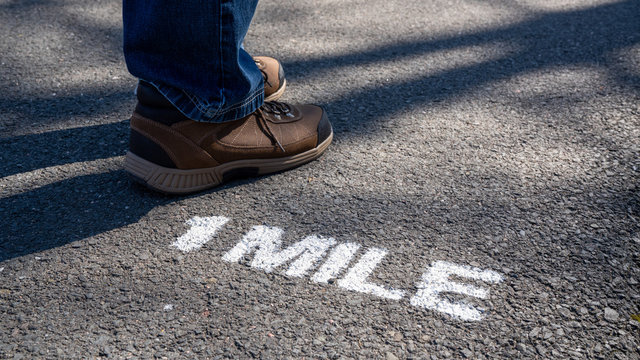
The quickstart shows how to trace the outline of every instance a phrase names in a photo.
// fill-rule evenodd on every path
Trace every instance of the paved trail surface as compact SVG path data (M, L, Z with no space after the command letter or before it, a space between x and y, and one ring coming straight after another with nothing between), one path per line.
M371 359L514 358L639 359L640 348L640 2L633 0L486 1L474 0L262 0L245 45L252 53L277 56L286 67L289 83L285 101L319 103L327 108L336 131L334 144L320 160L285 173L238 181L188 198L157 195L129 181L122 169L135 81L126 71L121 49L121 3L114 0L0 0L0 358L290 358Z

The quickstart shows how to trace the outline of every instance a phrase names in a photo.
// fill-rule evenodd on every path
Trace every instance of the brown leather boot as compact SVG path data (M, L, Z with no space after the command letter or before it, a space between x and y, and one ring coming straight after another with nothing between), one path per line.
M173 194L185 194L210 188L237 176L252 176L276 172L292 168L316 159L326 150L332 140L333 132L325 112L321 107L310 105L295 106L277 102L267 102L253 114L238 120L222 123L211 123L197 122L185 117L151 85L141 82L137 90L138 103L130 121L130 150L126 155L125 170L136 179L157 191Z
M257 66L263 74L264 82L264 91L265 101L274 101L280 98L284 92L286 87L286 81L283 69L279 61L273 58L264 56L254 56L253 58Z

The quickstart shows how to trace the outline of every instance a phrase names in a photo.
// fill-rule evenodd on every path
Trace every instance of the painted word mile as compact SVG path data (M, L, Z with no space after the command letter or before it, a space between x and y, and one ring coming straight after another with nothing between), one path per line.
M222 260L229 263L237 263L246 257L252 256L249 266L269 273L282 267L286 276L301 278L308 275L313 282L324 284L332 283L343 289L373 295L379 297L398 301L407 297L406 290L387 288L367 279L387 254L389 250L374 247L366 249L354 242L337 242L334 238L311 235L283 249L281 239L284 231L277 227L258 225L248 231L237 244L223 255ZM446 293L462 295L466 297L485 299L489 297L489 289L454 280L450 277L474 280L496 285L504 280L497 272L444 261L435 261L427 267L417 284L417 291L409 300L410 304L416 307L447 314L460 320L475 321L483 319L486 310L472 305L465 300L453 301L442 296ZM230 219L219 216L211 217L194 217L186 222L190 229L170 245L184 252L197 250L213 238L216 234ZM361 254L354 263L357 254Z

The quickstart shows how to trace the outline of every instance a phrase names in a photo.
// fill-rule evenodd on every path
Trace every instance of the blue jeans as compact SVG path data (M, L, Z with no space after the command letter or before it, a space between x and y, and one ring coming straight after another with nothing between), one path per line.
M261 106L264 100L264 88L262 74L249 54L243 49L242 44L259 0L123 0L124 52L126 63L131 74L152 84L186 116L196 121L217 122L231 121L249 115Z

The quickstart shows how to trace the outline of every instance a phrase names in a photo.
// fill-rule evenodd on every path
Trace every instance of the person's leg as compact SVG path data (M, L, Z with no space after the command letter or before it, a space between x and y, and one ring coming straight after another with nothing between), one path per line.
M209 188L238 175L256 175L282 171L318 158L330 144L334 132L323 109L312 105L295 106L277 102L262 102L265 94L272 98L280 96L285 84L279 63L271 58L251 58L241 46L257 2L245 0L180 0L124 0L125 57L130 72L141 79L137 91L138 103L131 118L130 148L125 161L125 169L133 178L158 191L177 194L188 193Z
M151 83L188 117L194 120L216 122L233 120L249 115L263 104L263 77L250 55L241 46L257 5L257 0L227 1L175 0L123 0L124 54L129 71L135 76Z

